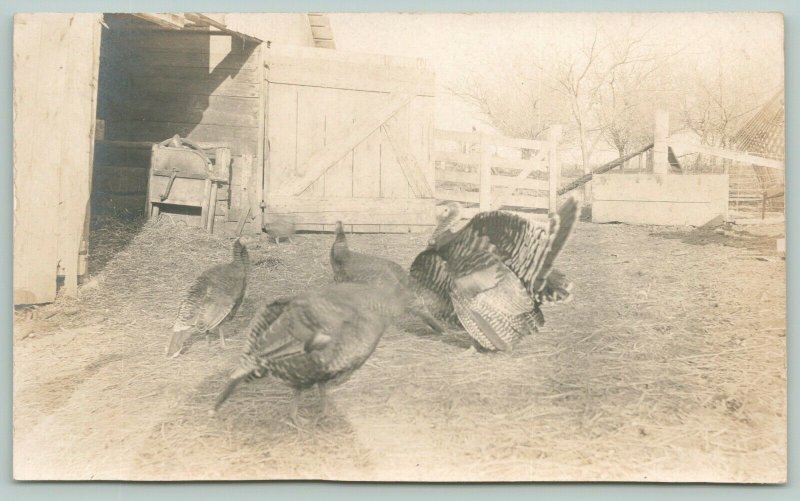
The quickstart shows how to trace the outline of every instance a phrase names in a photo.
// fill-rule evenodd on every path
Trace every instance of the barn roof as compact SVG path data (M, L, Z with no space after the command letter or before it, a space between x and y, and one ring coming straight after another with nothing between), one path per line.
M785 145L784 126L785 120L784 91L782 87L759 110L733 137L732 143L738 150L771 159L784 160L784 149Z
M228 28L225 23L223 14L179 13L132 13L137 18L155 24L162 28L179 30L202 29L213 29L252 41L263 42L256 37ZM325 13L308 13L307 15L315 47L335 49L335 44L329 18Z
M260 43L262 40L252 36L228 28L224 21L224 14L179 13L130 13L135 17L157 25L163 28L178 30L204 29L215 30L239 37L243 39Z

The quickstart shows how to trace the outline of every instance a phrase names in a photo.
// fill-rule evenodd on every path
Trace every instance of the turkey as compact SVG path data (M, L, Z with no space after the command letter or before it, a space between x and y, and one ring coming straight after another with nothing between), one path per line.
M286 238L291 244L296 228L294 217L287 215L271 215L268 222L264 223L264 231L278 244L281 238Z
M489 351L510 351L517 339L536 330L545 323L540 304L568 302L571 298L572 283L567 280L564 274L553 268L553 263L568 239L578 217L578 203L571 197L549 221L549 226L545 228L508 212L493 211L476 214L463 228L455 230L460 220L460 204L448 203L438 218L438 224L427 249L416 257L410 268L411 279L425 295L429 309L435 317L452 325L463 327L481 349Z
M292 297L278 299L261 307L249 324L247 346L237 368L231 374L228 384L219 397L212 414L216 412L242 381L250 381L269 375L282 380L294 388L295 394L290 411L291 422L297 423L297 409L300 392L316 385L319 392L323 415L325 404L325 388L330 383L341 383L363 364L373 352L388 325L404 310L407 296L404 289L396 282L389 280L368 284L344 283L330 285Z
M335 282L373 283L377 280L395 280L410 291L415 288L410 285L410 278L408 272L400 265L390 260L353 251L349 248L341 220L337 221L335 229L335 239L330 252L330 259ZM418 296L410 301L408 305L408 313L417 316L422 320L432 329L438 333L444 332L444 328L426 309L420 297Z
M225 346L224 336L219 325L226 319L233 318L241 303L245 293L249 263L249 257L245 242L248 237L240 237L233 243L233 260L228 263L215 265L202 273L194 282L180 305L178 314L173 327L173 332L166 351L167 358L179 356L187 339L194 333L204 333L208 342L209 333L218 332L221 345Z

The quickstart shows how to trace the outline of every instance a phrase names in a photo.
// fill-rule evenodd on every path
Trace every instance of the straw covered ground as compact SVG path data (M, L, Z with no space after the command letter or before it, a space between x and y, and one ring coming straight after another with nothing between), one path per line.
M164 220L155 222L100 220L93 233L91 279L81 287L79 299L59 298L54 304L16 311L14 353L14 457L16 478L180 480L311 478L321 479L471 481L520 480L775 481L785 479L785 262L775 255L775 239L783 228L699 230L580 223L557 265L576 281L575 298L569 305L545 308L547 327L510 354L463 355L469 345L463 334L436 335L412 320L388 331L371 359L348 382L331 391L328 412L316 427L290 425L286 416L292 391L276 380L265 379L241 388L214 418L207 414L243 347L243 329L258 302L331 281L328 254L332 235L305 234L279 246L265 240L250 252L254 262L247 297L237 317L227 327L228 349L196 339L178 359L165 359L164 352L179 301L185 289L206 266L229 260L232 238L214 236ZM392 258L407 266L428 235L351 235L351 248ZM301 403L301 417L311 417L317 407L313 391Z

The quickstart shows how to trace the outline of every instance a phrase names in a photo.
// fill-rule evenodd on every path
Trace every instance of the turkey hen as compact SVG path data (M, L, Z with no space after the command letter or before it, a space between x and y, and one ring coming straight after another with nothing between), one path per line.
M219 325L225 320L234 316L242 301L245 293L249 263L249 255L243 237L236 240L233 245L233 260L228 263L216 265L206 270L199 276L191 287L180 305L178 314L173 327L173 332L166 351L167 357L175 357L179 355L187 339L194 333L204 333L208 342L209 333L218 333L221 345L225 346L224 336Z
M292 244L292 237L295 233L296 229L295 219L289 215L271 215L268 222L264 223L264 231L278 244L282 238L286 238Z
M337 282L352 282L369 284L381 280L392 280L397 282L410 293L417 288L412 287L408 273L403 267L391 260L350 250L341 221L336 221L336 237L331 248L331 268L333 268L333 280ZM417 317L439 334L444 333L444 327L428 312L422 296L413 293L407 305L407 312Z
M231 373L228 384L219 397L212 413L217 411L240 383L271 375L289 384L296 391L290 411L291 420L297 423L297 408L300 392L317 385L324 414L326 385L333 382L341 383L363 364L373 352L388 325L404 311L407 295L399 284L390 280L367 284L343 283L330 285L292 297L279 299L261 307L250 322L247 347L240 360L238 368Z
M462 229L455 229L460 220L460 205L456 203L447 204L438 218L439 222L427 249L416 257L410 268L411 280L427 299L428 308L435 317L452 325L461 325L480 348L490 351L510 351L517 339L536 330L545 323L540 304L570 301L572 285L561 272L553 268L553 263L567 241L578 216L578 203L570 197L549 221L548 227L543 227L508 212L493 211L476 214Z
M335 282L375 283L375 281L394 280L410 292L417 288L411 287L409 273L399 264L387 259L353 251L349 248L341 220L336 222L335 239L330 252L330 259ZM414 294L407 306L407 312L421 319L432 329L438 333L444 332L444 328L427 310L421 296Z

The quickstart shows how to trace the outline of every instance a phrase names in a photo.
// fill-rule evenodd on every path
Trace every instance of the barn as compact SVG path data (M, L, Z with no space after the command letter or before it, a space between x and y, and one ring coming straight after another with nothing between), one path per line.
M268 16L181 14L17 14L14 33L14 213L14 304L32 304L52 301L61 282L67 295L76 294L78 279L86 270L91 213L150 214L157 211L220 231L260 232L275 214L292 217L299 230L329 231L340 218L355 232L405 233L429 230L434 222L434 180L430 149L432 140L434 76L423 60L338 52L326 16L318 14L284 14ZM212 191L198 194L189 180L174 176L151 167L155 144L168 143L176 134L183 145L191 145L216 167Z

